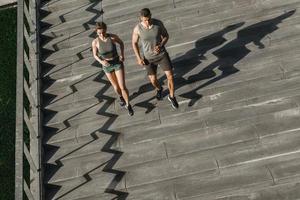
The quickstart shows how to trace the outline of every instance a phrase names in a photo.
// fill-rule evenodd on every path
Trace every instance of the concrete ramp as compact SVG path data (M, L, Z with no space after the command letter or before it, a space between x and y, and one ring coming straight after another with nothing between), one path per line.
M43 150L45 199L92 200L124 199L133 200L292 200L300 199L300 59L300 29L299 0L205 0L112 0L52 0L43 3L40 22L41 26L43 82L44 146ZM147 79L145 70L137 65L131 44L132 29L138 21L138 11L145 7L150 8L154 17L163 21L170 35L167 48L174 66L176 96L180 106L178 110L173 109L167 99L167 81L163 72L159 69L159 80L164 86L163 101L157 101L154 97L154 91ZM94 28L95 22L104 20L108 25L108 31L119 35L125 44L126 57L125 59L126 81L135 115L129 118L126 110L120 107L112 88L100 66L94 59L91 52L91 42L95 37Z

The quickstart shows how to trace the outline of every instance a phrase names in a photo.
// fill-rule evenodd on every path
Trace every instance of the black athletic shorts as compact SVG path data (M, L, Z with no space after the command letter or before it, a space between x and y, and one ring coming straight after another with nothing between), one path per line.
M147 72L148 75L156 75L157 71L158 64L163 70L164 71L171 71L173 67L169 56L167 52L163 55L163 57L158 60L149 60L145 58L144 60L145 62L145 68Z

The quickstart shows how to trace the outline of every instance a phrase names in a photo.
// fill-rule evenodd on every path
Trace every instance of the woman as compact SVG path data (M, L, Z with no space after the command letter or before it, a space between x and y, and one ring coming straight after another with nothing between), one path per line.
M96 60L101 64L106 75L113 87L115 91L120 97L120 102L121 106L125 106L127 109L130 116L134 115L134 112L129 102L129 98L128 91L125 84L124 65L123 66L124 58L124 46L123 42L117 35L106 33L107 27L104 22L97 22L95 30L97 34L97 38L93 40L92 45L93 55ZM121 55L119 56L117 51L116 44L120 45Z

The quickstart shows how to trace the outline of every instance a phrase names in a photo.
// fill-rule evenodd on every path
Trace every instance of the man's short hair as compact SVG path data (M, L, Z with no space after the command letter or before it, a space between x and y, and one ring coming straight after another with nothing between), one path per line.
M144 8L140 10L140 16L143 17L151 17L151 13L149 8Z

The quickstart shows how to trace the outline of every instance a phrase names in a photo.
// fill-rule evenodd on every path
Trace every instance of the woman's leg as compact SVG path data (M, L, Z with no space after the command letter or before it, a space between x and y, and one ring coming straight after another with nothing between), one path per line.
M116 93L120 96L122 96L122 93L118 83L117 78L115 72L111 72L109 73L105 73L110 82L114 89Z
M129 96L128 92L129 93L127 88L126 87L125 80L125 76L124 67L122 66L120 70L115 71L116 79L118 83L118 85L121 91L122 95L125 100L126 104L129 105Z
M118 82L118 84L121 90L123 98L125 99L126 104L125 108L126 107L128 111L128 115L130 116L134 115L134 112L129 102L129 97L127 87L126 89L125 79L124 66L122 66L120 70L115 71L116 78Z

